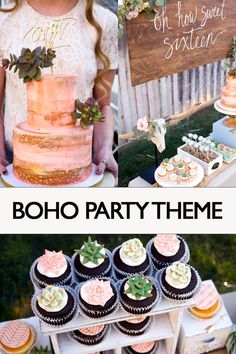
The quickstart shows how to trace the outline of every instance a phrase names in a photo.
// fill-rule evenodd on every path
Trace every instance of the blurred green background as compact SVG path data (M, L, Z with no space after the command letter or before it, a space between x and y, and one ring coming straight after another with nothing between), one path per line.
M170 158L176 155L178 147L182 145L182 137L190 132L207 137L212 131L212 124L224 116L215 110L213 106L211 106L198 112L190 117L183 120L177 124L167 127L166 140L166 149L162 154L158 153L158 163L161 163L164 158ZM123 187L128 186L128 183L133 179L139 176L141 172L155 165L154 151L154 145L151 141L143 140L135 140L125 145L119 149L119 186Z
M58 251L62 249L65 254L71 256L74 250L82 245L83 241L87 239L88 235L2 235L0 247L0 277L1 281L0 294L0 321L3 321L31 316L30 300L33 292L33 289L29 277L29 269L34 260L43 254L45 249L54 250ZM236 264L235 260L236 248L236 235L183 235L190 248L191 254L191 263L199 272L203 279L213 279L218 287L219 291L223 293L236 290ZM127 236L121 235L92 235L92 239L96 239L101 243L105 243L107 247L111 250L129 238L136 237L140 238L145 245L153 235L132 235ZM223 285L227 282L228 286Z

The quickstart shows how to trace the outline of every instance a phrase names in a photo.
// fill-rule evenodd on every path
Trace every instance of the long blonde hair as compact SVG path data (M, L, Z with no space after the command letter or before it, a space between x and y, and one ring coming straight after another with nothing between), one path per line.
M96 58L103 64L103 68L99 73L95 79L95 84L104 92L104 96L105 96L110 93L111 87L109 83L104 79L104 75L107 73L110 68L110 61L106 54L101 50L102 38L103 34L101 25L97 22L94 16L93 12L94 0L86 0L86 4L85 13L87 21L96 29L97 35L97 39L95 45L95 49L94 47ZM1 8L2 13L3 12L7 12L16 10L19 6L20 2L20 0L13 0L15 1L15 5L10 9L5 9Z

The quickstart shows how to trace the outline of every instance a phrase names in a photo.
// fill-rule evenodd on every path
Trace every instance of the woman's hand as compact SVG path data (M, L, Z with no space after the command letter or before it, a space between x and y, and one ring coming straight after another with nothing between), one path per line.
M95 151L94 154L94 161L97 166L96 169L96 174L99 175L103 174L105 171L106 170L110 171L113 175L115 178L115 183L117 186L118 182L118 165L114 157L111 149L100 149L102 150Z

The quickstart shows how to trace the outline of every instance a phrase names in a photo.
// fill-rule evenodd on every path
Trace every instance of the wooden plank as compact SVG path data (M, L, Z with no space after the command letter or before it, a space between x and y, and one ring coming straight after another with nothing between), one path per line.
M232 39L236 31L236 24L235 20L236 14L235 0L178 0L168 0L167 6L158 9L159 11L154 20L148 20L145 13L140 14L137 18L127 22L127 30L131 71L132 85L137 85L151 80L187 70L209 63L221 60L226 57L231 47Z

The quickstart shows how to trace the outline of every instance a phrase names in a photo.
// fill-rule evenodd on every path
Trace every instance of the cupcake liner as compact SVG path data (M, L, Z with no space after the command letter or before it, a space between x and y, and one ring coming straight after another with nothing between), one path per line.
M156 288L157 292L157 296L155 300L151 305L144 307L134 307L127 304L125 302L120 295L120 302L122 307L126 312L131 313L135 315L140 315L149 313L153 308L157 308L160 304L162 297L162 292L156 279L152 278L153 277L148 277L148 279L152 281L154 284ZM119 292L120 293L121 284L123 283L124 279L118 282Z
M32 326L25 322L20 320L20 322L25 323L30 330L31 332L32 337L30 341L29 342L25 348L21 350L19 349L17 349L17 354L27 354L31 352L31 350L34 346L36 342L37 338L37 333L35 329ZM0 342L0 349L2 349L4 353L11 354L14 352L11 350L8 351L5 347L3 348Z
M151 258L153 264L157 271L158 271L161 269L171 265L174 262L162 262L156 259L153 255L151 251L151 247L153 243L154 239L153 237L148 243L147 246L147 251L149 255ZM178 235L178 238L184 243L185 249L185 254L179 259L177 260L179 261L186 264L189 262L190 258L190 253L189 248L186 242L182 237Z
M116 267L116 266L113 260L113 267L115 276L117 280L120 280L119 276L122 278L126 278L130 276L133 276L138 273L136 272L132 273L125 272ZM149 260L149 264L147 268L140 272L139 273L140 274L144 274L148 276L152 276L153 274L153 266L151 258L149 254L147 253L148 258ZM112 261L114 258L114 256L116 252L120 247L121 246L117 246L112 252Z
M101 311L97 310L93 310L89 309L79 301L78 300L79 304L78 305L81 311L80 311L82 315L86 318L102 318L107 316L111 314L112 313L113 314L118 310L120 306L119 297L119 293L116 282L111 278L109 277L104 277L100 278L96 278L96 279L109 280L112 284L116 290L117 294L117 296L116 300L112 306L107 309L102 309ZM75 293L77 294L77 298L79 298L79 295L80 289L85 282L81 282L83 283L78 284L76 288L75 289ZM89 280L93 280L95 279L91 279ZM97 313L100 312L100 314Z
M97 337L96 335L96 339L92 338L86 338L86 342L82 343L83 339L81 342L76 339L76 335L72 332L68 332L67 335L70 339L78 344L79 343L85 347L85 348L88 346L94 346L101 343L105 338L105 337L109 335L111 331L111 326L106 324L104 329Z
M169 291L163 286L162 279L162 275L165 270L166 269L163 269L158 272L157 273L156 277L160 284L162 295L168 300L172 302L179 303L183 303L187 301L198 294L200 290L201 286L201 279L199 273L191 266L190 266L193 271L195 272L197 279L197 283L195 287L191 292L180 294L175 294Z
M37 317L48 325L54 327L62 327L72 320L78 317L79 313L79 308L77 302L76 296L74 290L67 286L65 286L61 288L63 288L72 295L72 296L74 300L74 305L72 309L66 316L59 318L54 318L43 316L38 310L36 305L37 301L37 297L40 293L39 291L34 294L31 300L31 306L33 311L36 316Z
M88 275L81 273L75 268L74 263L75 259L78 254L78 253L75 252L72 257L72 261L73 269L75 274L78 279L78 281L85 281L91 279L103 277L109 277L111 276L112 266L112 261L111 252L107 249L105 248L106 253L108 256L110 263L109 261L109 266L107 270L103 272L98 275L95 274L94 276L92 275Z
M122 326L121 322L117 322L113 324L114 327L116 331L121 332L126 335L129 336L139 336L145 333L150 327L152 325L153 321L152 317L150 317L148 321L142 329L136 330L128 329Z
M154 346L150 353L148 354L158 354L161 348L161 343L162 342L156 341ZM126 353L129 354L133 354L133 352L128 348L130 347L126 347Z
M56 282L53 284L49 284L37 278L36 274L35 273L35 267L38 262L40 258L39 256L39 258L35 260L30 269L30 278L33 284L35 283L37 288L41 289L49 285L58 286L69 286L72 284L73 268L71 260L68 256L65 255L65 257L71 268L71 271L69 276L62 281L60 282Z

